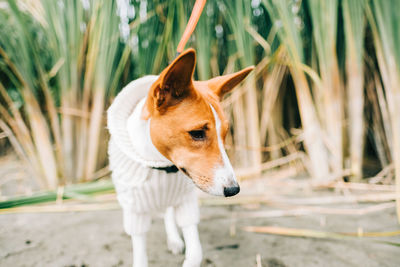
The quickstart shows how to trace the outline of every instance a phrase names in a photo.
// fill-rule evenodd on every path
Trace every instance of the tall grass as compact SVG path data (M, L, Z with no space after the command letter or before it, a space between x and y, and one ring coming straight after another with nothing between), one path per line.
M312 97L312 92L305 73L302 66L305 64L305 48L302 40L301 23L300 17L290 7L300 10L299 4L289 0L282 1L274 0L264 0L263 3L275 26L281 44L287 52L289 57L288 67L294 82L301 120L304 132L304 141L305 147L310 159L311 164L309 169L312 175L318 179L323 179L328 176L329 170L328 157L326 147L323 142L323 136L320 121L319 123L316 106Z
M116 12L116 5L111 1L91 1L89 7L84 7L81 1L45 1L30 2L26 9L19 6L17 1L10 0L6 9L1 11L2 20L7 22L8 27L2 28L1 54L2 68L8 75L7 90L1 85L2 99L2 117L3 125L12 129L12 134L15 138L14 147L18 147L19 154L28 161L33 173L37 177L41 187L53 188L68 181L84 181L92 178L96 170L105 165L105 154L99 155L98 150L105 138L103 111L107 103L108 91L116 90L122 69L118 65L125 65L127 58L122 57L127 46L121 50L119 46L119 18ZM21 107L16 108L17 101L21 101Z
M396 10L400 7L399 1L373 1L368 9L369 18L374 38L374 42L377 60L384 89L384 93L379 100L383 106L387 106L388 114L388 121L384 121L390 141L391 145L389 148L393 160L393 164L395 171L397 198L397 213L400 222L400 90L399 86L400 82L400 52L398 48L400 45L400 30L399 26L400 18Z
M315 50L317 64L314 67L321 77L321 83L315 84L313 92L316 105L320 118L321 125L323 132L323 136L326 136L325 142L331 158L329 158L331 169L335 171L341 170L343 165L343 143L342 138L344 113L343 96L343 88L339 74L339 69L336 50L337 38L338 12L338 1L326 1L310 0L308 3L310 13L312 29L313 42Z
M367 0L347 0L342 2L345 36L346 57L345 61L346 67L346 80L348 123L348 132L350 147L350 163L352 176L359 182L362 177L362 168L364 145L364 85L364 79L363 62L364 48L363 44L366 24L365 11Z
M244 68L255 64L254 41L250 34L245 29L252 26L251 20L252 14L251 6L244 0L234 1L234 8L231 1L225 1L224 15L228 28L231 32L232 41L227 43L227 47L231 54L236 54L238 59L234 61L235 69ZM256 87L254 74L246 79L244 86L241 90L246 90L241 98L239 98L234 102L232 107L234 116L237 118L235 125L235 133L239 133L235 137L235 143L242 146L256 147L260 147L259 124L258 104ZM239 161L242 166L248 166L252 168L256 168L260 166L261 160L261 151L253 150L248 151L242 151L240 160Z
M385 182L390 182L390 165L394 167L399 193L400 189L400 135L399 106L400 58L399 49L400 19L396 12L400 6L397 1L344 0L340 1L292 0L233 1L216 0L207 2L197 28L187 46L195 46L198 53L195 77L203 80L251 65L256 65L255 72L223 101L232 126L227 138L227 146L235 167L248 174L260 173L265 161L294 153L304 153L302 164L312 177L325 181L329 178L343 178L347 172L357 182L364 176L364 157L379 159L382 169L388 170ZM97 171L107 166L105 149L107 137L105 129L104 112L114 96L129 81L146 74L158 74L175 56L175 50L195 1L121 1L93 1L68 0L60 1L43 0L37 1L9 0L1 2L0 17L0 127L17 153L29 166L40 188L53 188L60 184L91 180Z

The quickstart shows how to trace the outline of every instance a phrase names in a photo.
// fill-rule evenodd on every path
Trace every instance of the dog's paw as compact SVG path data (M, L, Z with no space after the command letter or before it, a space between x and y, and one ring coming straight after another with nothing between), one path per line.
M198 260L191 260L185 259L183 263L182 267L200 267L201 263L201 259L200 261Z
M183 253L184 248L185 246L183 240L179 238L174 238L176 239L168 239L167 242L168 247L169 251L171 251L174 255Z

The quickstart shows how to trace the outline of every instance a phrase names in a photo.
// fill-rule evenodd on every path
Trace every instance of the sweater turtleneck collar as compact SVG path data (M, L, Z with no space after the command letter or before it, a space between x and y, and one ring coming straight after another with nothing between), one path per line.
M117 95L107 112L107 126L113 141L123 153L133 160L138 162L148 167L161 168L173 166L173 163L164 157L156 150L159 155L155 152L151 155L146 157L140 149L135 148L134 142L132 142L132 133L130 134L128 130L128 122L139 102L145 98L151 85L157 80L158 76L145 76L130 83Z

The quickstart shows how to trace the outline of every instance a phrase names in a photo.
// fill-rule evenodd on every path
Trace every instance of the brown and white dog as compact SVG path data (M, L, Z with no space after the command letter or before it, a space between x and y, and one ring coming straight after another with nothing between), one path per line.
M158 76L147 76L132 82L121 91L108 111L108 126L111 136L109 151L111 169L119 201L124 211L124 223L125 231L132 236L134 255L134 266L138 267L147 266L146 241L146 234L148 227L140 224L150 225L150 215L157 211L165 211L165 225L169 249L174 253L181 252L186 244L184 266L201 266L202 252L197 230L198 212L196 193L193 189L193 184L205 192L215 195L229 197L237 194L240 190L231 164L224 149L224 140L228 130L228 123L220 103L223 96L241 82L254 67L249 67L233 74L218 77L205 81L193 81L196 57L194 49L188 49L181 54ZM126 108L130 100L130 94L137 94L140 92L147 92L132 107ZM175 221L181 226L185 243L181 240ZM140 175L136 172L141 168Z

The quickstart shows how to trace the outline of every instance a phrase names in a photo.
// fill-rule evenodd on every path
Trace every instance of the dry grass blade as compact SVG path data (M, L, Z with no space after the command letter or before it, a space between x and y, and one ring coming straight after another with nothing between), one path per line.
M356 183L349 182L335 181L336 182L326 183L312 183L311 186L315 188L327 188L348 189L355 190L374 191L388 191L395 192L395 186L393 185L378 185L374 184Z
M260 170L261 171L265 171L281 166L291 163L299 161L302 162L304 159L304 153L298 152L296 152L284 157L283 157L263 163L257 168L239 168L235 170L235 172L237 176L242 178L247 177L256 177Z
M106 203L84 204L71 204L36 206L26 206L14 208L4 209L0 209L0 214L26 213L43 213L66 212L83 212L94 211L113 210L117 210L120 208L119 203L113 202L111 203Z
M387 209L391 209L395 207L395 203L391 202L387 202L389 203L376 204L361 208L336 208L317 206L286 205L277 205L277 207L281 209L275 210L240 212L236 213L235 217L239 219L258 218L271 218L287 216L300 216L317 214L332 215L359 216L365 215L382 211Z
M391 237L400 235L400 231L380 232L371 232L349 233L340 233L314 230L293 228L280 227L268 226L247 226L243 228L244 231L257 233L268 234L289 236L296 237L300 237L326 239L335 239L344 240L363 237ZM381 243L386 241L380 241L374 240ZM400 244L395 243L398 247Z
M396 199L396 193L388 192L383 193L368 193L356 195L350 195L324 196L318 197L298 198L294 198L274 196L253 195L251 196L240 196L233 198L229 198L225 199L210 197L200 199L200 203L203 205L239 205L257 203L272 204L270 203L279 204L306 205L316 205L335 204L354 203L383 202L392 201Z

